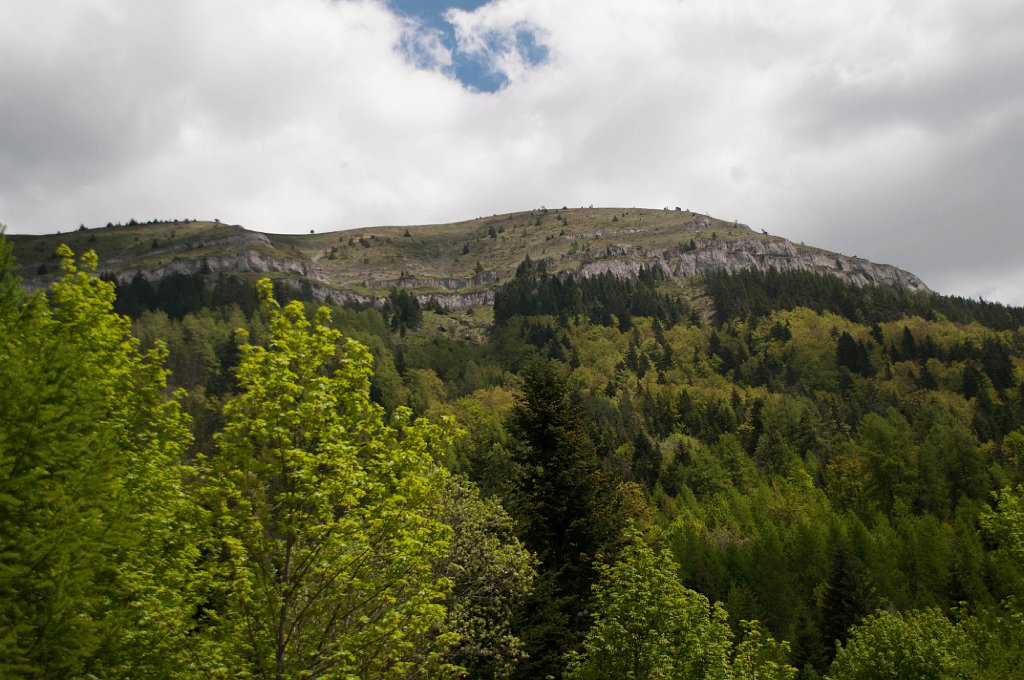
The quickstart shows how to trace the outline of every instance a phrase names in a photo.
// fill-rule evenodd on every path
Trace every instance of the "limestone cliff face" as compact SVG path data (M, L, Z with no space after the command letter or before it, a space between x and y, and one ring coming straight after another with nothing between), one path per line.
M155 281L174 274L223 273L237 272L256 273L284 273L306 278L318 279L316 272L309 264L301 260L273 256L254 250L242 249L235 255L210 256L206 255L195 258L177 258L164 265L127 268L113 273L120 283L127 283L138 274L149 280Z
M471 277L405 277L383 281L383 287L419 288L438 288L446 290L459 290L470 287L498 283L502 277L501 272L491 271L483 271Z
M431 301L437 301L441 306L451 310L458 310L485 305L490 305L494 303L495 289L485 291L462 293L428 293L415 295L419 304L425 304Z
M342 306L347 305L366 305L380 307L386 302L386 297L369 296L349 291L345 291L323 284L311 282L307 279L294 279L286 277L282 281L296 290L308 295L318 302L333 304Z
M658 268L666 277L677 280L719 272L733 273L748 270L808 271L836 277L852 284L898 286L915 292L928 290L919 278L904 270L795 243L736 222L727 222L685 210L603 209L564 209L556 211L541 210L410 229L383 227L303 236L266 234L216 222L161 223L119 226L66 235L11 238L27 286L45 286L58 273L50 255L65 238L79 251L94 247L100 255L100 270L127 284L137 274L153 282L172 275L235 273L272 276L322 301L382 305L392 287L409 290L422 303L434 301L453 310L493 303L496 289L514 276L516 266L527 257L546 261L551 274L587 277L608 273L621 277L636 277L642 268Z
M748 270L809 271L834 276L855 285L891 285L915 291L928 290L925 285L916 275L889 265L876 264L860 258L854 258L796 244L781 238L766 239L710 240L694 241L695 249L687 245L660 252L644 251L625 248L606 249L601 258L578 266L578 274L587 277L605 273L628 277L636 276L642 267L658 267L667 277L678 278L697 276L722 271L729 273Z
M621 245L611 246L577 259L569 256L558 263L558 270L587 278L606 273L625 278L636 277L642 268L657 267L669 278L685 278L723 271L729 273L748 270L808 271L834 276L855 285L891 285L915 291L928 290L923 282L913 274L895 267L796 244L781 238L741 238L732 240L702 240L659 251ZM495 290L502 281L513 277L513 271L485 271L470 277L404 277L363 284L382 291L379 297L348 291L318 266L298 258L285 257L270 247L266 235L248 232L220 243L204 243L203 247L224 246L238 251L231 255L204 255L192 258L177 257L165 265L121 269L114 274L121 283L128 283L137 273L152 281L174 274L219 273L223 272L270 273L281 275L297 287L303 286L318 300L335 303L383 304L388 289L395 287L436 290L415 294L422 305L432 300L452 310L493 303ZM166 251L187 251L188 243Z
M387 301L386 295L370 296L342 290L320 283L313 283L308 280L287 278L283 281L295 289L307 294L317 301L339 305L356 304L380 307ZM487 290L472 292L421 293L414 296L421 305L435 301L445 308L455 311L485 305L493 304L496 290L492 288Z

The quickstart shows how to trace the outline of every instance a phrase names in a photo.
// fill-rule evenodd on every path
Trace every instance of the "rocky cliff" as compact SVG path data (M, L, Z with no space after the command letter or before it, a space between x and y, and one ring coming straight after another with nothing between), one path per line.
M267 275L299 288L318 299L338 303L380 304L394 287L408 289L422 304L432 300L452 309L492 304L495 290L512 275L525 257L548 262L548 269L556 274L588 277L604 273L627 277L636 276L642 267L659 269L670 279L683 280L716 271L766 270L806 270L837 277L854 284L897 286L916 291L928 289L919 278L898 268L799 244L739 224L688 211L591 208L551 210L541 209L449 224L414 227L377 227L299 236L265 234L215 222L182 222L123 225L62 235L10 237L28 284L42 285L57 272L52 254L58 243L67 242L78 252L93 247L100 256L100 269L124 284L139 275L153 282L173 274L234 274L253 277Z
M766 239L704 240L694 242L692 249L689 244L660 252L654 252L644 249L610 249L603 258L579 265L578 273L583 276L592 276L602 273L610 273L620 276L636 276L642 267L656 267L670 278L695 277L718 271L733 273L746 270L809 271L834 276L855 285L891 285L916 291L928 289L916 275L890 265L876 264L860 258L856 258L795 244L778 236Z

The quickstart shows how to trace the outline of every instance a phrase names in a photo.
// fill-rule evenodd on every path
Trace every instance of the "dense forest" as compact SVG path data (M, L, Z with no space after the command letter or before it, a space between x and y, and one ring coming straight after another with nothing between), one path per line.
M384 307L321 307L287 286L210 273L117 283L96 277L97 257L61 249L63 276L47 290L30 293L14 278L9 248L0 242L0 670L3 677L182 678L989 678L1019 677L1024 648L1024 310L968 300L848 284L803 272L709 276L700 305L650 270L629 281L605 275L582 280L548 274L543 261L526 261L497 294L489 330L481 343L441 332L438 320L451 312L397 289Z

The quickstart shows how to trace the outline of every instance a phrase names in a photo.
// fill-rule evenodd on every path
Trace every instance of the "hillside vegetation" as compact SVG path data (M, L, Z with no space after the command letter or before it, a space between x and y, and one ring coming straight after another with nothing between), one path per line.
M718 242L776 242L776 238L683 211L588 210L525 212L454 225L277 237L212 223L142 225L73 232L72 247L95 245L101 258L32 255L23 269L0 257L0 374L12 397L0 400L4 565L0 572L3 674L24 677L194 677L941 678L1016 677L1024 657L1024 310L934 295L919 286L865 286L839 275L835 254L800 249L805 266L757 267L678 277L664 253L716 252ZM241 242L272 260L302 263L256 287L257 270L165 271L162 277L137 276L144 257L156 268L198 256L237 258ZM489 291L488 303L445 306L435 293ZM11 276L16 270L56 281L45 293L30 293ZM56 245L57 237L12 238L18 256ZM143 242L163 228L196 248ZM354 296L322 307L323 284ZM587 261L585 243L605 253ZM451 290L440 279L470 279Z
M891 284L914 290L927 290L915 276L892 267L796 244L740 225L681 209L540 209L442 225L367 228L321 234L291 235L265 234L215 222L179 221L119 224L90 230L83 227L69 234L11 237L22 277L42 285L57 273L54 251L61 242L79 251L89 248L99 253L100 271L125 284L138 275L152 282L174 274L200 275L235 273L270 276L319 299L337 302L378 302L394 287L406 289L424 303L432 299L451 309L491 303L495 288L510 279L523 259L545 260L551 274L635 276L641 268L661 270L666 279L685 285L686 279L719 270L729 273L749 269L804 270L828 274L856 284Z

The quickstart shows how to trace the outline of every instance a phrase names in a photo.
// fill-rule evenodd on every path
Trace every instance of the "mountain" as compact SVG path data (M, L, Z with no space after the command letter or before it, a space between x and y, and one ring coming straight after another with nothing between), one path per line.
M465 666L470 678L579 677L635 664L637 639L667 665L697 649L719 673L794 678L957 677L1014 677L1021 664L1024 582L1024 309L933 294L905 271L792 243L757 230L680 210L538 210L450 224L281 237L214 222L184 221L121 225L57 235L0 239L0 457L9 462L0 482L9 569L0 571L0 619L17 670L69 661L163 677L171 667L251 676L280 646L249 643L234 625L256 606L229 598L257 590L236 575L296 573L264 566L288 562L262 549L271 533L288 542L319 518L368 517L383 531L338 533L337 556L371 555L360 578L397 556L403 573L436 547L425 582L404 580L365 619L399 620L459 642L439 657L418 637L378 658L411 658L402 673L426 675L433 658ZM438 492L435 518L451 528L449 548L390 532L404 515L400 505L310 512L323 497L353 499L361 479L376 480L365 498L415 504L418 493ZM7 241L15 244L23 278L36 287L57 276L57 244L98 251L103 271L119 281L116 300L89 276L72 276L45 296L29 297L8 276ZM316 594L313 633L323 639L326 606L352 608L350 593L323 587L267 589L259 630L277 630L285 593ZM421 607L432 620L397 609L406 593L432 593L441 576L453 584L446 608ZM452 472L445 488L410 476L413 450ZM306 297L383 302L378 305L338 305L309 325L311 306L278 304ZM300 503L266 533L248 507L282 507L286 496ZM363 629L353 639L345 628L331 637L355 659L367 658ZM274 277L277 298L259 301L252 281ZM367 554L359 545L372 533L384 543Z
M740 224L681 209L544 208L447 224L402 227L388 226L306 235L286 235L262 233L214 221L164 221L118 225L57 235L9 237L28 285L41 285L56 272L53 252L64 241L76 251L94 248L100 256L100 270L125 284L138 274L152 282L173 274L232 273L267 275L301 287L316 298L337 303L381 301L395 287L406 289L423 304L432 300L453 310L493 302L495 289L514 275L517 265L527 257L546 261L551 274L568 273L585 278L606 272L629 278L644 268L660 270L665 278L679 282L716 271L807 271L830 275L860 286L872 284L895 286L912 291L928 290L918 277L898 268L795 243Z

